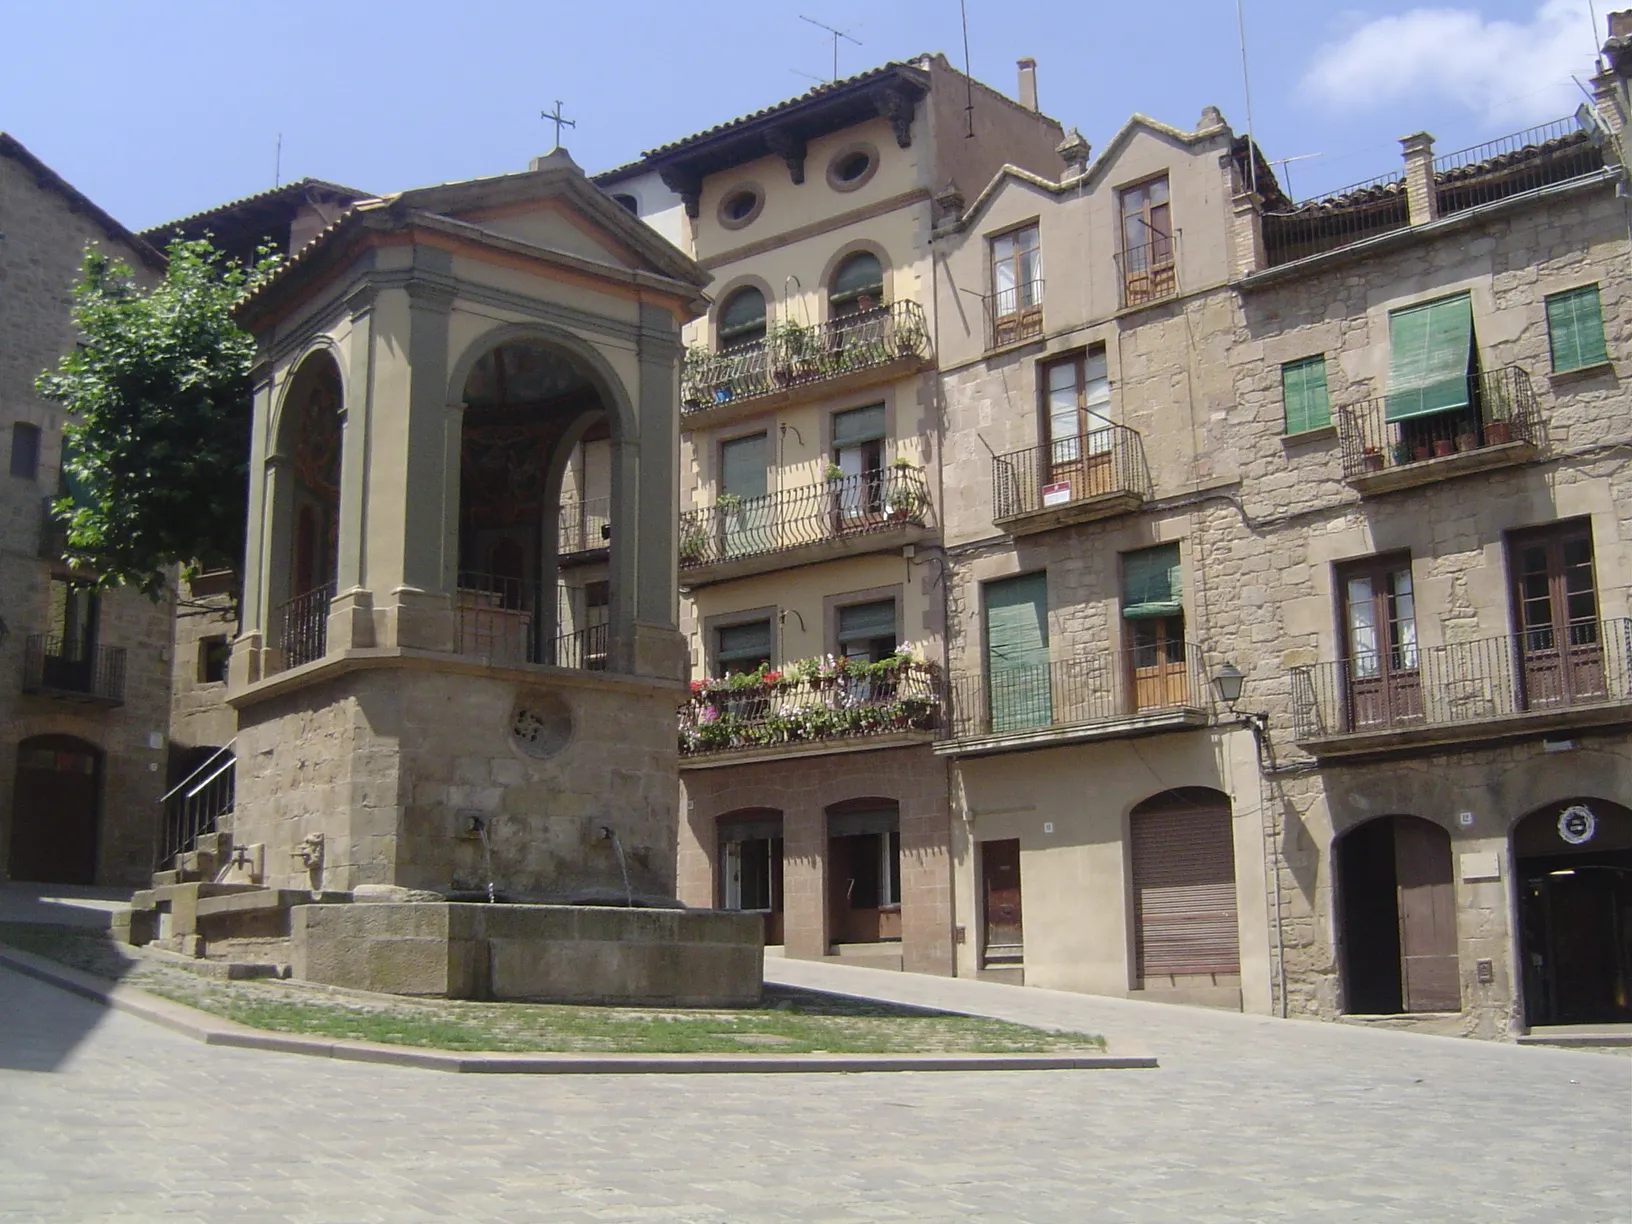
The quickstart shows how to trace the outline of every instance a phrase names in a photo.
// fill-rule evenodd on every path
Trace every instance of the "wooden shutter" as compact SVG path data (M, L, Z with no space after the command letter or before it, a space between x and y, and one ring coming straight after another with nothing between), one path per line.
M986 584L986 630L988 683L990 687L990 713L994 732L1049 725L1052 718L1046 614L1046 573L1037 573Z
M1578 289L1550 296L1545 300L1553 371L1564 372L1604 363L1607 359L1598 286L1590 285Z
M1448 834L1441 828L1418 818L1395 818L1394 829L1404 1011L1459 1011L1461 1007L1451 847Z
M1282 372L1286 435L1291 435L1326 426L1330 423L1330 416L1324 354L1309 358L1283 364Z
M1240 967L1236 889L1231 819L1228 807L1170 809L1135 814L1130 823L1137 970L1141 983L1149 976L1199 974L1236 974Z
M1471 298L1463 294L1390 313L1390 366L1385 418L1392 422L1468 406L1468 381L1472 357L1472 325Z
M767 436L762 433L727 441L721 445L721 492L745 499L765 496L767 492Z
M1182 583L1179 545L1175 543L1123 554L1122 559L1123 587L1122 614L1125 619L1138 619L1172 616L1182 614Z
M883 403L834 414L833 420L833 445L835 449L842 449L859 445L866 442L884 438L886 433L885 409Z

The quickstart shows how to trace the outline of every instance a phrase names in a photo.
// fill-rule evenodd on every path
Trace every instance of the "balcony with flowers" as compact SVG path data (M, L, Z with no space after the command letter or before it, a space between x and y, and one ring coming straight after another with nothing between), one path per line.
M778 669L765 665L753 671L691 682L691 697L678 711L679 743L683 766L702 767L759 759L930 742L943 726L944 695L939 667L925 659L923 649L907 644L878 661L822 656L792 662Z

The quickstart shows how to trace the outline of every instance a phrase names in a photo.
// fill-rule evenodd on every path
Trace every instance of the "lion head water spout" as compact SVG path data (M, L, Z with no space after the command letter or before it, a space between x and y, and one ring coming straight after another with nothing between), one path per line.
M611 841L617 857L624 888L626 907L633 908L632 892L623 847L614 830L608 825L603 825L599 831L601 839Z

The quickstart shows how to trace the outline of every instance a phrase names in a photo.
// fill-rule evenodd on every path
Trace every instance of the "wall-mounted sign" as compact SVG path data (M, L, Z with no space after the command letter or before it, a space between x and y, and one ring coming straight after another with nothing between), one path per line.
M1071 500L1071 485L1069 481L1044 484L1042 488L1042 504L1047 507L1065 504Z
M1590 841L1596 833L1597 823L1595 814L1585 805L1572 805L1564 810L1559 817L1557 826L1560 838L1569 845L1578 846Z

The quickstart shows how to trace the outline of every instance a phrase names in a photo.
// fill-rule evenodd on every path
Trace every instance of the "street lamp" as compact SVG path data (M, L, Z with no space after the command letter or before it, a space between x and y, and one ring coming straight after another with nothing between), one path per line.
M1238 711L1235 706L1242 694L1245 676L1231 661L1226 661L1213 678L1213 683L1219 698L1230 710L1237 720L1251 729L1262 762L1267 745L1267 736L1269 719L1267 713Z

